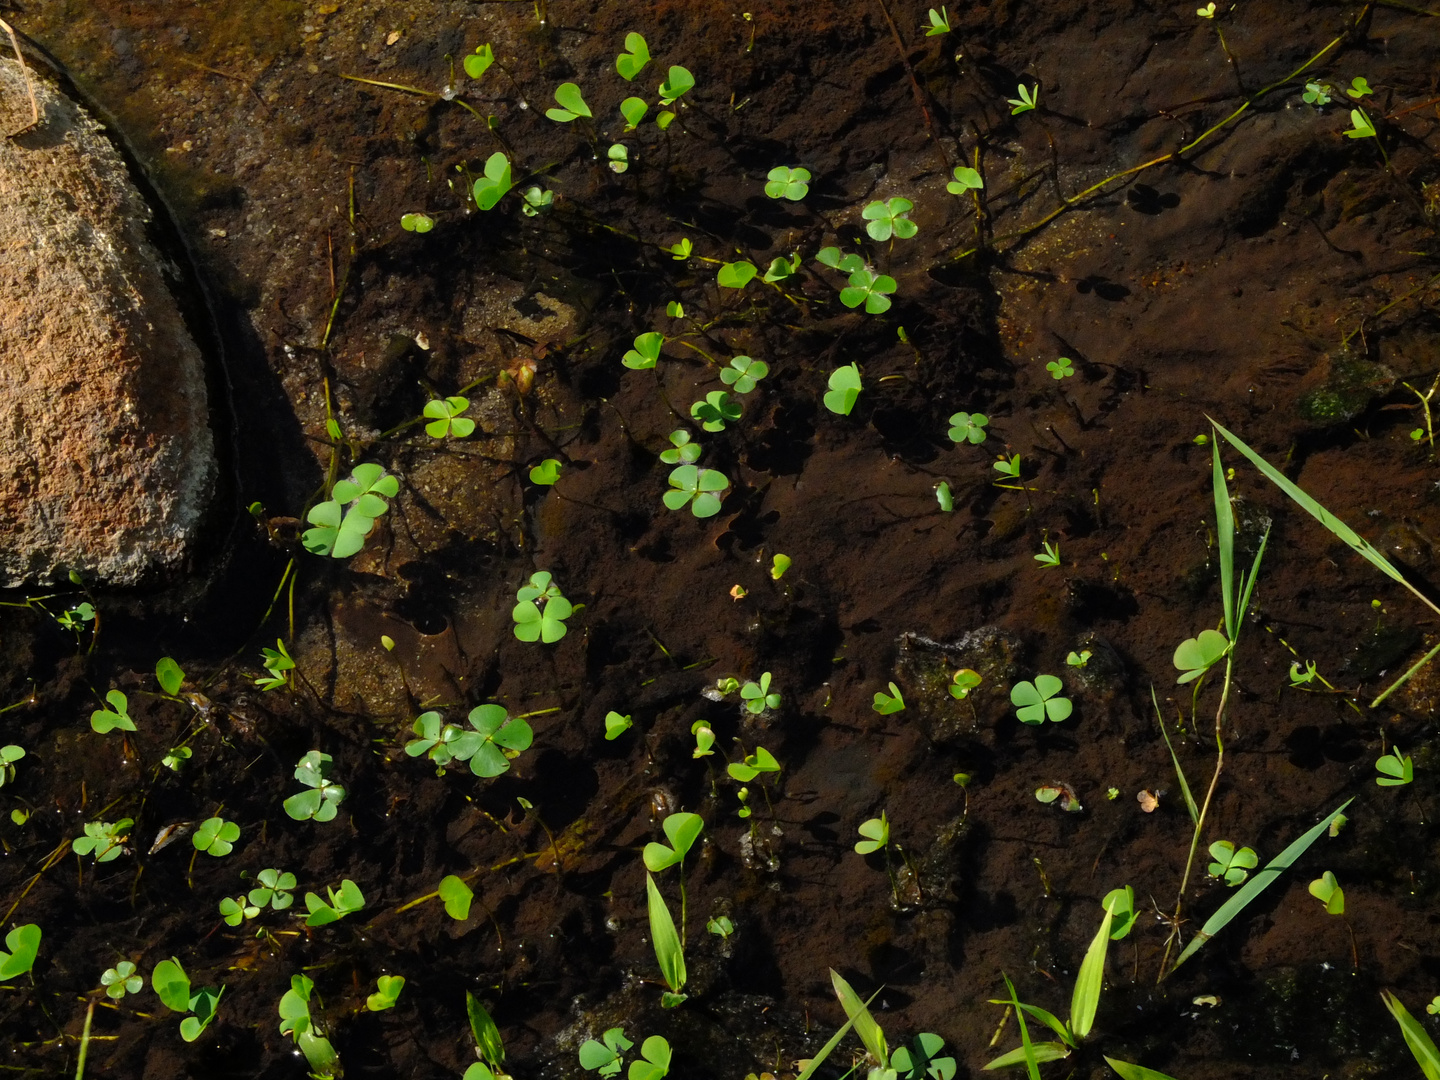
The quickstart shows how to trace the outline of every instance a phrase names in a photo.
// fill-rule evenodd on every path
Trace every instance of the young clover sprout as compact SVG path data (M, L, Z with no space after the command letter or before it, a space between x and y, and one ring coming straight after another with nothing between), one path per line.
M397 477L385 473L380 464L363 463L354 467L350 477L337 481L331 491L330 499L313 506L306 518L314 527L303 532L302 543L308 552L338 558L346 558L360 551L376 520L389 510L385 498L397 496L399 483Z
M771 673L767 671L763 673L758 683L753 681L748 681L740 688L740 695L746 709L753 714L759 714L768 709L777 709L781 703L781 696L777 693L771 693L769 689L771 682Z
M406 981L404 977L398 976L381 975L377 979L377 991L369 995L366 1000L366 1009L371 1012L378 1012L391 1008L396 1004Z
M513 186L511 164L504 152L496 151L487 160L483 168L483 175L474 181L472 194L478 208L483 211L491 210Z
M128 703L126 695L118 690L110 690L106 695L105 700L109 704L108 708L93 711L90 718L92 729L98 733L103 734L115 729L126 731L137 731L136 727L128 712Z
M1176 648L1173 658L1173 665L1182 672L1176 684L1184 684L1202 677L1212 666L1226 655L1230 648L1230 643L1221 632L1213 629L1205 629L1196 638L1186 639Z
M465 438L474 432L475 422L460 415L468 409L469 401L466 397L455 396L442 399L433 399L424 406L423 415L432 421L425 426L426 433L436 439L448 437Z
M1342 133L1347 137L1353 139L1368 137L1377 137L1377 132L1372 122L1364 111L1358 108L1351 110L1351 128Z
M883 202L876 199L862 209L862 218L867 221L866 230L870 237L877 241L889 240L893 237L903 239L915 236L919 227L905 215L913 209L914 204L906 198L895 197Z
M802 167L777 166L769 171L764 189L765 194L772 199L785 199L791 201L802 201L807 194L811 173Z
M553 486L559 479L563 466L559 459L547 458L529 470L529 480L538 486Z
M1306 83L1302 99L1306 103L1314 105L1319 109L1331 102L1331 94L1334 88L1322 83L1313 81Z
M412 212L401 215L400 223L403 230L421 234L430 232L434 226L434 218L422 213Z
M987 434L984 429L988 422L988 418L985 414L957 412L949 418L950 427L948 435L952 442L959 444L965 442L976 445L985 441Z
M1195 9L1195 14L1199 17L1207 19L1212 19L1215 17L1216 7L1214 0L1210 0L1205 7Z
M194 1014L183 1019L179 1031L186 1042L194 1042L213 1019L225 988L205 987L192 995L191 982L177 959L173 957L157 964L152 972L151 986L164 1004L172 1011Z
M1380 786L1397 786L1409 784L1413 781L1413 760L1403 753L1398 746L1394 746L1389 753L1379 759L1375 764L1377 771L1383 775L1376 777L1376 783Z
M124 818L114 823L95 821L84 824L84 834L71 842L71 850L78 856L93 855L95 863L105 863L113 860L126 851L123 845L129 836L129 831L134 823L133 819Z
M765 379L769 372L769 367L765 362L751 359L747 356L735 356L730 362L729 367L722 369L720 373L721 381L734 389L736 393L746 394L754 390L759 380Z
M1032 557L1044 567L1057 567L1061 565L1061 560L1057 543L1045 541L1042 544L1042 552Z
M164 694L173 698L177 696L184 680L184 672L173 658L166 656L157 661L156 668L156 678Z
M713 516L721 510L722 498L720 494L731 486L726 476L716 470L700 469L690 463L678 467L669 474L668 482L673 490L665 492L661 499L670 510L679 510L690 504L692 515L700 519Z
M5 946L8 952L0 951L0 983L31 971L37 955L42 933L37 924L24 924L9 931L5 938Z
M1015 454L1008 457L1001 455L991 466L1004 477L1019 480L1021 472L1021 458L1019 454Z
M861 379L857 364L852 362L837 369L830 374L828 381L829 390L823 397L823 403L827 410L840 415L849 415L854 407L862 388Z
M1034 682L1022 681L1013 686L1010 695L1012 703L1017 707L1017 719L1028 724L1043 724L1047 719L1054 722L1063 721L1071 715L1073 707L1072 702L1064 696L1057 696L1063 688L1063 680L1051 675L1041 674L1036 676Z
M256 905L248 904L246 896L242 895L234 898L226 897L219 902L218 909L224 922L231 927L239 926L243 921L257 917L261 912L262 908Z
M514 624L513 632L517 639L528 642L540 640L547 644L555 643L564 637L568 629L563 621L573 614L573 606L553 582L550 572L540 571L531 576L529 584L520 588L516 595L517 603L511 613Z
M881 816L863 821L858 828L859 834L865 838L854 845L854 850L861 855L867 855L885 849L889 843L889 826L885 811L882 810Z
M626 82L632 81L649 62L651 58L646 40L640 33L628 32L625 38L625 47L626 51L616 56L616 70Z
M535 186L531 186L522 193L521 211L528 217L535 217L551 208L554 201L554 192Z
M579 1060L582 1068L588 1071L596 1071L600 1077L607 1078L618 1076L623 1066L623 1054L633 1047L633 1042L626 1037L621 1027L612 1027L603 1033L600 1041L589 1039L579 1048Z
M614 143L607 150L608 167L617 174L622 174L628 170L630 163L628 149L623 143Z
M732 762L727 767L727 773L731 778L743 783L748 783L763 773L780 772L781 766L771 753L763 747L757 746L753 754L745 756L742 762Z
M469 916L474 894L467 884L459 877L454 875L447 875L440 883L437 892L447 914L456 921L465 921Z
M1068 653L1065 661L1067 665L1077 668L1082 668L1086 667L1092 654L1090 650L1084 650L1079 653L1072 651Z
M622 715L612 710L607 712L605 719L605 737L607 741L613 741L633 726L633 721L630 715Z
M1070 813L1083 813L1083 806L1070 785L1061 780L1039 786L1035 792L1036 799L1043 804L1058 803L1061 808Z
M864 304L865 311L870 314L879 314L889 309L892 303L888 295L897 292L898 284L893 277L886 275L877 275L868 269L862 268L850 273L847 286L840 291L840 300L847 308L854 308Z
M729 917L722 915L708 919L706 925L707 931L723 940L728 939L735 931L733 922Z
M661 250L669 252L675 261L684 261L688 259L693 251L693 245L689 238L683 236L681 240L670 246Z
M1346 89L1345 93L1353 99L1358 100L1372 93L1372 91L1365 77L1358 76L1352 79L1351 87Z
M296 664L287 651L281 639L277 638L277 645L275 650L262 647L263 666L268 675L257 678L254 683L263 691L271 691L290 685L290 672L296 668Z
M555 99L560 107L547 109L545 114L548 118L561 123L569 123L579 118L592 118L593 114L584 99L578 86L571 82L564 82L554 92Z
M724 391L710 391L704 400L693 403L690 411L692 416L702 422L702 427L709 432L723 431L727 423L737 422L742 414L742 409L738 402L734 401L729 393Z
M691 731L695 738L696 744L691 757L696 760L713 755L713 747L716 737L714 731L705 720L697 720L692 725Z
M960 195L969 190L978 190L983 189L984 185L982 177L976 169L964 166L958 166L953 169L954 180L947 182L946 189L950 194Z
M626 122L625 132L634 131L642 121L648 112L649 106L642 98L632 96L624 99L619 105L619 109Z
M314 982L301 973L291 978L291 988L281 998L278 1007L280 1033L290 1035L306 1059L311 1076L326 1080L338 1074L340 1065L338 1054L331 1043L323 1035L310 1014L310 1001Z
M941 481L934 486L934 490L937 502L941 511L947 513L953 512L954 508L953 493L947 481Z
M782 553L776 553L772 559L772 565L769 572L772 580L779 581L792 564L792 560L789 556Z
M666 310L667 316L674 319L680 319L684 317L685 311L682 303L678 301L671 301L667 303Z
M192 842L197 851L205 852L216 857L225 856L233 850L234 842L239 838L241 831L238 825L217 816L205 820L192 836Z
M0 788L13 781L15 777L14 763L26 756L25 750L17 745L11 744L0 747Z
M758 270L750 261L742 260L736 262L723 264L717 273L717 284L723 288L742 289L758 274Z
M666 1039L656 1034L645 1039L641 1047L641 1059L632 1061L628 1074L628 1080L662 1080L668 1074L671 1062L671 1049Z
M455 724L442 725L439 712L425 712L414 722L413 731L420 737L407 743L405 749L407 756L427 755L437 766L437 775L441 775L452 760L468 761L473 774L486 778L496 777L509 769L509 759L529 748L533 741L533 730L523 719L511 718L500 705L484 704L471 710L467 719L474 731L467 731Z
M699 459L702 451L701 445L693 441L690 432L685 429L676 429L668 437L672 447L661 452L659 456L661 462L669 465L692 464Z
M78 635L83 628L85 623L93 622L95 615L94 606L87 602L83 602L74 608L68 609L60 615L55 617L57 622L62 628L72 631Z
M143 987L143 978L136 973L136 965L129 961L122 961L103 973L100 980L101 984L105 989L107 997L117 1001L123 999L127 993L132 994L138 993Z
M1072 363L1069 357L1062 357L1045 365L1054 380L1059 381L1074 374Z
M307 892L304 899L309 915L304 924L308 927L315 927L329 924L338 921L346 916L362 909L365 903L364 895L354 881L344 878L338 891L332 887L327 887L328 903L317 894L312 892Z
M495 61L494 53L490 44L486 43L478 47L474 53L465 56L463 60L463 66L466 73L470 78L478 80Z
M1249 875L1248 871L1258 866L1258 857L1251 847L1243 847L1237 851L1232 843L1226 840L1213 842L1209 847L1209 854L1214 861L1207 865L1207 873L1212 877L1224 879L1226 886L1235 887L1244 882Z
M671 847L655 842L647 843L643 851L643 862L650 873L658 873L671 866L681 864L703 830L703 819L697 814L682 812L668 815L661 825Z
M621 360L624 366L633 370L642 370L654 368L659 358L665 339L663 335L657 332L645 332L634 339L634 348L626 352Z
M1038 83L1033 89L1027 87L1023 84L1018 84L1017 89L1018 99L1006 99L1008 104L1012 106L1011 115L1018 115L1024 112L1031 111L1037 107L1039 90Z
M816 261L824 265L848 274L865 267L864 261L858 254L850 253L842 255L837 247L829 246L819 250L816 255Z
M327 778L334 758L315 749L306 753L300 760L294 772L294 777L309 789L296 794L284 800L283 807L288 816L295 820L312 819L319 822L326 822L334 819L338 812L338 804L346 797L345 789Z
M658 90L661 103L668 107L695 86L694 76L684 66L670 66L666 80L660 86Z
M942 36L950 31L947 9L943 6L938 12L934 8L929 9L928 16L930 25L925 32L925 36Z
M947 688L951 696L957 700L963 700L967 698L970 692L983 683L982 676L977 672L971 669L960 669L954 673L951 685Z
M897 713L905 709L905 704L901 691L893 681L888 683L889 695L882 691L874 693L872 709L880 715L887 715Z
M297 882L294 874L273 868L266 868L257 875L258 886L247 894L249 903L261 908L268 906L275 911L288 909L293 904L293 894L289 891L295 888Z
M1310 881L1308 891L1325 905L1327 913L1333 915L1344 915L1344 894L1333 872L1326 870L1321 878Z

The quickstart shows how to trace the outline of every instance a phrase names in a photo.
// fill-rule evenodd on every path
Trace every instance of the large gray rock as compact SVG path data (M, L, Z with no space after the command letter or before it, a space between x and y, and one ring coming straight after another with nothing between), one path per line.
M3 138L30 123L31 107L19 65L0 60L0 586L49 582L77 569L89 579L128 585L160 575L181 561L210 497L216 474L202 356L190 336L145 230L152 212L132 183L127 168L99 124L32 67L41 114L39 126L15 138Z

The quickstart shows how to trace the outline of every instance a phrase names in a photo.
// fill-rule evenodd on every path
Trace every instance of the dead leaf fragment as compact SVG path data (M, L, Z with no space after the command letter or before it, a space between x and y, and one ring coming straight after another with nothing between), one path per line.
M1141 790L1137 795L1137 800L1143 812L1147 813L1153 813L1159 805L1158 797L1154 793L1148 790Z

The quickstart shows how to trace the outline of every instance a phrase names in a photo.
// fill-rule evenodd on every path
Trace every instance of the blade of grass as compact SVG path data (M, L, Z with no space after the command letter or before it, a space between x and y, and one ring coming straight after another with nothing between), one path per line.
M1236 635L1236 617L1234 607L1234 518L1223 466L1219 451L1219 440L1212 440L1212 486L1216 517L1218 551L1220 566L1222 599L1226 635L1233 643Z
M687 975L682 944L667 906L651 875L647 871L647 901L652 940L660 969L668 987L675 994L681 993L686 982Z
M1406 682L1427 663L1440 652L1440 644L1438 644L1424 656L1372 702L1369 707L1374 709Z
M843 1026L828 1040L815 1057L811 1059L803 1071L797 1076L796 1080L808 1080L834 1050L853 1025L853 1019L848 1019ZM881 992L877 989L864 1004L868 1005Z
M1353 796L1286 848L1261 870L1251 877L1239 891L1208 919L1201 929L1179 956L1172 971L1177 968L1206 942L1234 919L1289 866L1294 863L1353 801Z
M1174 1078L1158 1071L1141 1066L1117 1060L1106 1056L1104 1059L1123 1080L1174 1080Z
M1382 1000L1399 1025L1404 1038L1427 1080L1440 1080L1440 1051L1423 1027L1409 1012L1396 996L1388 991L1381 991Z
M1199 811L1182 768L1168 736L1155 692L1152 684L1151 690L1152 700L1163 737L1171 756L1179 785L1193 823L1199 825Z
M1072 995L1070 1028L1076 1038L1082 1040L1090 1034L1103 987L1104 969L1113 919L1113 912L1107 906L1098 932L1088 948L1078 973Z
M831 981L840 1002L866 1049L882 1068L888 1068L888 1049L883 1031L849 984L836 971L830 969Z
M1009 1000L1014 1009L1022 1040L1021 1050L1030 1080L1039 1080L1038 1060L1035 1047L1032 1043L1028 1031L1028 1027L1024 1018L1024 1012L1013 984L1006 974L1001 973L1010 996ZM985 1068L996 1067L993 1062Z

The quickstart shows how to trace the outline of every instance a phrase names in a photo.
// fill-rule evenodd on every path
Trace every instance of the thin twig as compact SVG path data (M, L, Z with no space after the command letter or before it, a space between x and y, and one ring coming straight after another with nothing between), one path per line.
M28 67L23 57L18 39L13 29L8 22L0 18L0 25L8 35L12 45L24 79L32 108L32 120L29 124L15 132L11 133L8 137L13 138L35 128L40 122L40 113L33 83Z

